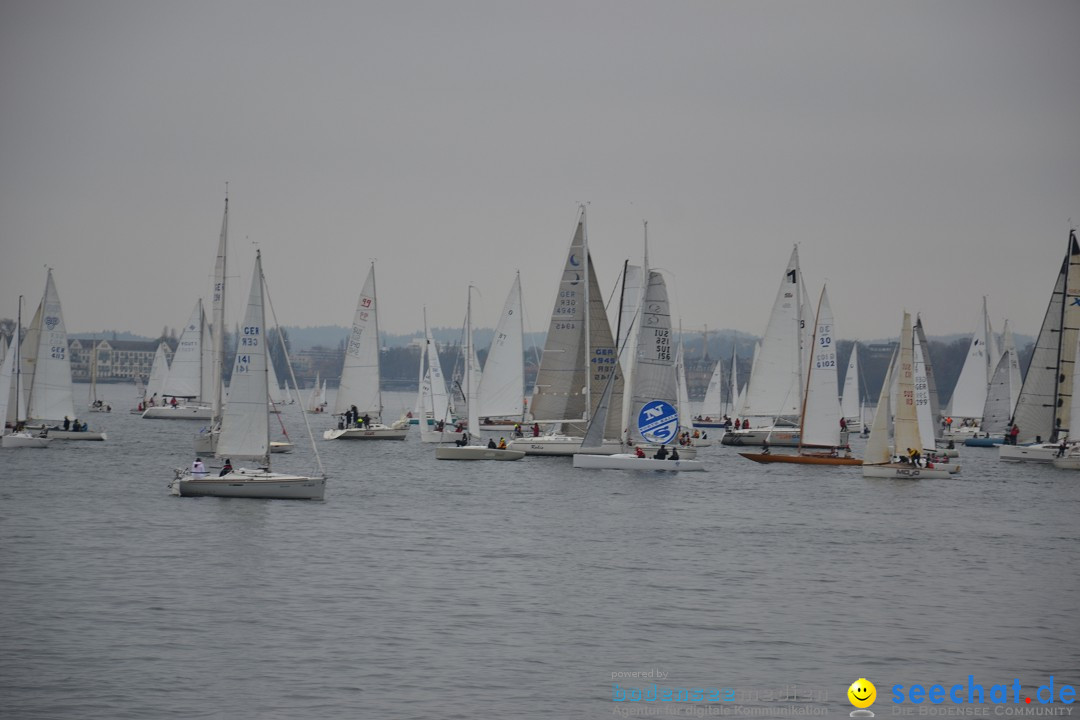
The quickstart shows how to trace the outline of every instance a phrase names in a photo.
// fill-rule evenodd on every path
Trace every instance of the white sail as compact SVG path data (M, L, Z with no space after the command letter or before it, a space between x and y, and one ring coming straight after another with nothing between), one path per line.
M842 416L848 420L859 418L860 410L858 344L854 342L848 360L843 387L842 402Z
M428 373L431 390L431 410L436 421L441 420L445 422L450 422L453 412L450 395L447 388L438 352L438 346L425 323L426 344L428 363Z
M897 386L897 403L894 420L894 439L896 452L906 454L907 449L923 451L915 401L915 377L913 343L913 328L910 314L905 311L901 333L899 353L897 364L898 371Z
M837 357L834 335L834 320L826 289L822 289L810 344L813 350L809 355L805 400L802 414L800 444L830 447L840 447L840 423L841 413L838 388Z
M805 341L802 335L802 278L796 246L793 250L781 281L766 330L747 387L745 405L740 411L745 417L772 418L783 416L799 417L803 390L802 383L801 348Z
M921 442L923 450L932 451L936 449L935 433L936 429L931 409L926 357L928 353L924 349L917 332L913 337L914 383L916 412Z
M275 367L272 358L272 349L268 347L266 355L268 371L269 399L274 405L279 406L286 404L288 400L287 383L284 391L279 384Z
M316 379L309 393L306 408L307 412L312 413L321 412L322 409L326 402L325 394L322 389L323 387L318 370L317 372Z
M739 386L738 380L737 361L737 346L733 339L732 359L730 376L731 384L729 398L730 405L729 412L730 416L736 416L741 409L743 400Z
M224 341L225 335L224 330L226 295L227 249L228 223L228 198L226 197L225 206L214 271L211 295L212 332L209 358L204 359L204 368L208 369L208 373L203 373L209 384L209 395L203 396L210 399L213 421L220 420L224 400L224 360L225 354Z
M915 326L914 324L915 339L920 345L922 349L923 363L929 406L929 413L932 436L936 436L936 429L941 426L941 410L935 374L929 350L929 346L922 321L920 316L916 316Z
M894 362L890 361L883 381L870 431L870 435L865 448L863 461L864 465L881 464L886 464L890 462L891 458L889 450L889 430L891 419L891 413L890 400Z
M1005 320L1003 328L1002 354L1008 357L1008 381L1010 392L1009 417L1012 418L1012 412L1016 406L1022 383L1019 362L1019 356L1008 320Z
M169 364L165 350L165 344L163 341L158 344L145 391L148 398L154 398L155 403L160 403L162 398L165 384L169 370Z
M1080 249L1075 233L1071 230L1067 251L1058 274L1014 412L1014 422L1019 430L1017 442L1033 442L1037 437L1045 441L1058 441L1058 434L1068 434L1071 417L1071 402L1077 332L1080 322L1080 305L1076 301L1080 296L1076 288L1080 283Z
M1008 353L1003 353L1000 358L988 390L986 402L984 406L980 430L988 435L998 437L1004 437L1009 428L1009 421L1012 415L1012 406L1010 382L1010 357Z
M622 407L622 378L618 376L617 354L596 275L587 246L586 215L582 207L574 236L570 244L548 330L533 395L532 414L537 422L576 422L577 426L571 429L581 433L598 403L608 377L613 373L617 375L611 394L611 406ZM614 413L609 413L604 435L608 438L620 437L620 417Z
M981 316L978 326L971 339L967 356L953 391L950 407L952 416L959 418L979 418L985 403L987 388L999 356L996 350L996 345L987 310L986 301L984 296Z
M723 414L723 370L722 361L718 360L708 383L700 414L705 417L715 420L722 418Z
M268 375L261 254L257 253L249 297L239 338L230 384L228 401L223 411L222 426L215 453L220 458L256 460L264 465L269 465Z
M694 426L693 422L685 369L684 352L681 331L680 338L677 348L675 361L677 392L677 402L676 406L680 427L687 430L693 430Z
M381 401L379 343L374 265L372 262L367 278L361 291L353 321L352 332L347 345L340 383L334 406L334 414L341 414L355 404L360 415L369 415L374 422L381 422L382 405Z
M10 352L5 352L0 368L0 424L8 417L9 409L11 406L11 398L14 393L13 376L15 351ZM4 431L2 425L0 425L0 436ZM16 418L12 418L13 425Z
M201 397L202 387L202 353L204 318L202 298L197 300L176 348L163 389L163 396L197 399Z
M28 401L28 416L35 420L56 421L75 416L70 362L66 332L59 295L50 268L47 274L46 289L32 328L37 339L37 348L29 377L24 376L23 380L30 386Z
M658 400L666 402L675 407L678 401L675 361L672 345L671 321L667 291L663 277L659 272L649 271L645 295L639 316L640 322L636 355L631 375L632 395L630 431L632 442L645 443L649 442L640 432L636 420L644 405Z
M524 347L520 274L517 274L505 302L490 345L477 391L479 409L478 414L482 417L512 417L521 419L523 415L524 369Z

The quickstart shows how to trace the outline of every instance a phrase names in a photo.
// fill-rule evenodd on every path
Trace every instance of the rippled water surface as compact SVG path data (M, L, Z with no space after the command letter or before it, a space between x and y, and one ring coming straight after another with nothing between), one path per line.
M107 443L55 443L46 451L4 450L0 456L0 715L19 718L474 718L609 717L615 708L612 682L643 686L652 679L613 680L613 673L661 670L669 685L738 688L747 704L767 709L769 689L797 687L821 713L847 717L846 686L863 676L877 683L880 709L893 683L1021 682L1032 690L1052 674L1061 682L1080 681L1078 562L1080 475L1043 466L999 464L994 450L962 449L963 474L953 480L893 481L863 479L858 469L755 465L722 446L700 451L709 471L674 476L573 470L568 459L527 458L517 463L437 463L432 446L409 442L317 442L329 477L325 502L189 499L168 494L172 468L190 464L196 421L145 421L126 412L128 389L109 388L114 413L86 417L110 434ZM295 454L273 456L277 470L309 471L313 452L303 446ZM294 441L305 437L300 413L289 407L284 415ZM394 395L387 405L405 408L412 398ZM318 434L329 419L315 418Z

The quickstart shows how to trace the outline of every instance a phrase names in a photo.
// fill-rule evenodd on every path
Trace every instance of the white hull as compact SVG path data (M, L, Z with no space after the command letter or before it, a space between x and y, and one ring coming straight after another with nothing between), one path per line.
M449 443L456 442L461 436L461 432L456 432L448 430L441 431L427 430L421 426L420 431L420 438L422 443Z
M573 456L573 467L583 469L605 469L658 472L704 471L705 468L701 461L684 459L674 460L667 459L663 460L648 457L640 458L635 455L623 453L611 455L595 455L578 453Z
M80 432L59 430L50 428L48 434L50 438L61 440L88 441L103 441L107 439L107 434L103 432L79 431Z
M863 477L868 478L915 479L948 479L951 472L936 467L932 469L911 466L906 464L866 465L862 466Z
M338 439L351 440L405 440L408 433L408 428L394 428L387 426L373 426L362 428L332 429L323 432L324 440L334 440Z
M33 436L27 433L13 433L3 436L0 440L0 447L7 448L46 448L53 438Z
M477 460L510 461L522 459L526 453L520 450L506 449L493 449L481 446L441 446L436 448L435 458L439 460Z
M1020 462L1038 462L1049 463L1055 459L1059 450L1059 445L1045 443L1040 445L999 445L999 459L1003 461Z
M787 428L754 428L743 430L732 430L726 433L721 441L723 445L744 446L750 445L761 446L767 439L769 446L780 447L799 447L800 433L798 428L785 427Z
M212 419L212 410L209 406L187 405L179 405L174 408L170 406L156 406L147 408L142 414L143 419L173 419L196 420L208 420Z
M322 500L324 496L325 478L306 477L241 468L223 477L194 478L187 474L177 478L173 483L174 493L184 497L195 497L202 496L236 498Z
M613 455L626 452L626 447L617 440L604 440L601 447L582 450L581 445L583 438L568 436L542 436L530 438L518 438L509 442L509 449L522 450L528 455L555 456L574 456L578 454L601 455ZM689 460L696 458L696 448L692 446L687 448L680 447L679 452L682 457ZM642 448L650 457L659 447L642 444ZM675 446L669 445L669 449Z
M270 453L287 453L292 452L294 448L294 444L290 442L278 441L270 441Z

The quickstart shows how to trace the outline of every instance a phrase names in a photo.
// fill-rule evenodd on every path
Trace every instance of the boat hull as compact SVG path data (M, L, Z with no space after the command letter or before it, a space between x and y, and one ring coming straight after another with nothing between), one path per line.
M528 455L551 456L574 456L578 454L599 455L612 455L625 453L626 448L619 440L604 440L602 446L582 449L581 444L584 438L571 436L540 436L529 438L520 438L512 440L509 444L509 449L522 450ZM697 450L694 446L679 448L680 455L686 460L695 459ZM642 449L650 456L660 447L641 444Z
M208 420L212 419L212 410L209 406L185 405L181 405L176 407L166 406L156 406L147 408L142 414L143 419L171 419L194 420Z
M221 477L192 478L189 474L174 481L174 492L183 497L214 497L237 498L320 500L324 499L325 479L242 469Z
M41 437L23 433L15 433L6 435L0 438L0 447L7 448L44 448L48 446L52 439L51 437Z
M635 455L624 453L609 455L601 455L578 453L573 456L573 467L580 469L600 469L625 470L643 472L671 472L704 471L705 467L701 461L685 459L672 460L668 459L661 460L647 457L641 459Z
M405 440L408 434L408 428L394 428L383 426L381 427L334 429L325 431L322 436L326 440Z
M912 467L911 465L903 464L868 465L863 464L862 469L863 478L913 479L949 479L950 473L946 470L935 468Z
M1002 445L1004 441L1004 437L970 437L964 440L964 446L969 447L994 447Z
M861 458L806 455L793 455L753 453L738 453L743 457L761 463L813 464L818 465L862 465Z
M1059 451L1059 445L1044 443L1037 445L1000 445L999 450L999 459L1008 462L1037 462L1050 463L1056 458Z
M104 432L78 431L80 432L59 430L49 428L48 433L50 438L61 440L80 441L105 441L108 435Z
M522 459L526 453L520 450L506 449L494 449L481 446L441 446L436 448L435 458L439 460L474 460L497 461L512 461Z
M799 447L800 433L798 429L778 429L760 428L758 429L736 430L728 431L721 440L722 445L735 446L761 446L767 440L769 445L779 447Z

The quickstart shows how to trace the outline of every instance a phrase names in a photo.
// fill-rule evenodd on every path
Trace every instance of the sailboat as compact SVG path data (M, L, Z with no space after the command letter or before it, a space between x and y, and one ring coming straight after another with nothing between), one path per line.
M318 474L310 476L276 473L270 470L270 442L268 406L269 397L264 290L265 280L262 272L261 251L257 251L251 288L238 348L234 362L228 402L223 413L221 430L215 454L218 458L256 461L256 467L234 469L221 476L196 475L190 470L177 470L172 490L181 496L206 496L242 498L322 500L324 496L325 478L313 439L312 445L318 467Z
M95 341L91 351L90 386L88 392L88 412L111 412L111 405L97 397L98 357L98 351L99 343Z
M453 413L438 353L438 347L428 328L425 307L424 316L424 344L420 352L418 393L415 409L415 418L419 424L421 443L453 442L459 434L454 432L451 426Z
M479 416L484 424L520 424L525 421L524 398L524 335L520 273L517 272L496 325L476 394ZM505 422L498 423L499 418Z
M1072 442L1080 438L1080 433L1071 433L1074 379L1077 356L1077 343L1080 327L1080 247L1077 241L1076 232L1073 228L1069 235L1068 249L1058 274L1023 384L1014 409L1011 425L1017 428L1016 445L1004 444L999 447L999 459L1006 461L1024 461L1051 462L1058 453L1059 444L1064 440Z
M16 329L11 344L0 368L0 437L0 448L43 448L48 446L51 440L44 431L37 435L32 434L23 427L26 415L21 383L21 360L20 355L21 317L23 296L19 295L19 300ZM4 425L10 417L13 432L4 435Z
M800 419L800 443L797 455L773 454L769 452L739 454L758 463L780 463L842 465L860 465L863 461L852 456L840 428L841 411L838 394L837 365L837 353L833 337L834 321L826 290L823 288L819 301L811 344L812 348L805 377L807 381ZM829 451L808 451L803 447L817 447L830 446ZM839 455L842 449L846 455Z
M635 445L658 445L662 448L650 457L640 456L635 453L593 454L588 451L602 441L601 433L596 431L606 424L611 402L610 392L615 381L609 381L579 452L573 455L573 467L581 469L609 469L676 472L704 470L704 465L698 460L684 458L668 459L667 445L677 448L676 442L679 433L678 384L674 353L671 346L672 332L668 297L664 277L657 271L648 271L645 294L638 317L641 324L636 337L636 353L630 375L631 400L630 413L632 424L630 442Z
M305 409L305 413L316 414L320 414L325 412L328 406L327 395L327 386L325 381L321 380L318 370L316 376L313 386L311 387Z
M883 383L870 435L864 454L862 465L864 477L904 479L937 478L949 478L950 470L916 465L898 459L889 452L890 394L893 373L897 373L898 399L893 420L893 441L897 450L903 448L922 452L923 448L916 405L914 336L910 313L904 312L897 362L889 368Z
M148 407L155 405L163 401L162 391L164 387L164 383L168 373L169 364L166 352L166 345L165 341L160 341L157 347L155 356L152 362L151 369L139 406L130 412L142 415Z
M1000 357L987 309L987 299L984 295L981 315L978 326L971 338L969 350L953 391L948 414L957 422L950 428L954 434L979 434L988 388Z
M532 397L531 412L535 423L565 427L567 434L551 433L511 441L510 446L532 455L572 455L580 450L584 432L594 413L608 377L615 373L612 402L617 408L622 406L623 382L619 370L617 351L588 247L585 208L581 205L576 227L563 268L557 297L554 305ZM622 451L620 413L609 413L601 444L591 452L616 453Z
M858 343L853 343L846 370L841 398L841 415L844 419L848 429L860 429L862 425L862 410L860 389L860 373L858 357Z
M337 428L326 430L323 434L324 439L404 440L408 432L407 421L398 421L389 426L382 423L382 405L380 383L380 352L374 263L372 263L366 280L360 294L353 322L352 332L347 345L339 387L336 395L333 413L340 418Z
M49 423L50 437L55 439L93 441L104 441L107 437L105 432L91 431L75 417L72 380L67 337L59 294L50 268L47 273L45 292L32 321L23 344L25 351L22 356L23 375L27 377L28 394L26 402L28 416L35 424L40 422L42 427ZM61 419L75 418L71 430L62 429L59 424Z
M801 443L797 424L805 391L805 353L811 329L805 321L811 314L804 306L809 306L798 256L798 248L794 247L783 275L767 327L754 363L747 386L745 404L737 411L756 426L730 430L721 441L726 445L760 445L766 442L772 446L808 447L807 443Z
M204 347L210 347L211 342L209 325L203 309L203 300L198 298L178 343L162 387L160 400L145 409L143 419L213 420L213 407L205 401L209 399L212 386L211 376L212 370L208 367L204 368ZM165 398L183 400L174 405Z
M699 415L694 420L694 426L702 428L721 428L725 427L723 419L723 363L718 359L709 380Z
M466 342L465 355L467 364L465 376L465 390L468 418L462 444L450 445L441 445L436 448L435 458L439 460L479 460L510 461L522 459L526 453L522 450L486 446L479 443L479 400L478 393L481 382L481 377L473 346L473 331L471 313L471 301L473 286L470 284L467 304L466 327Z

